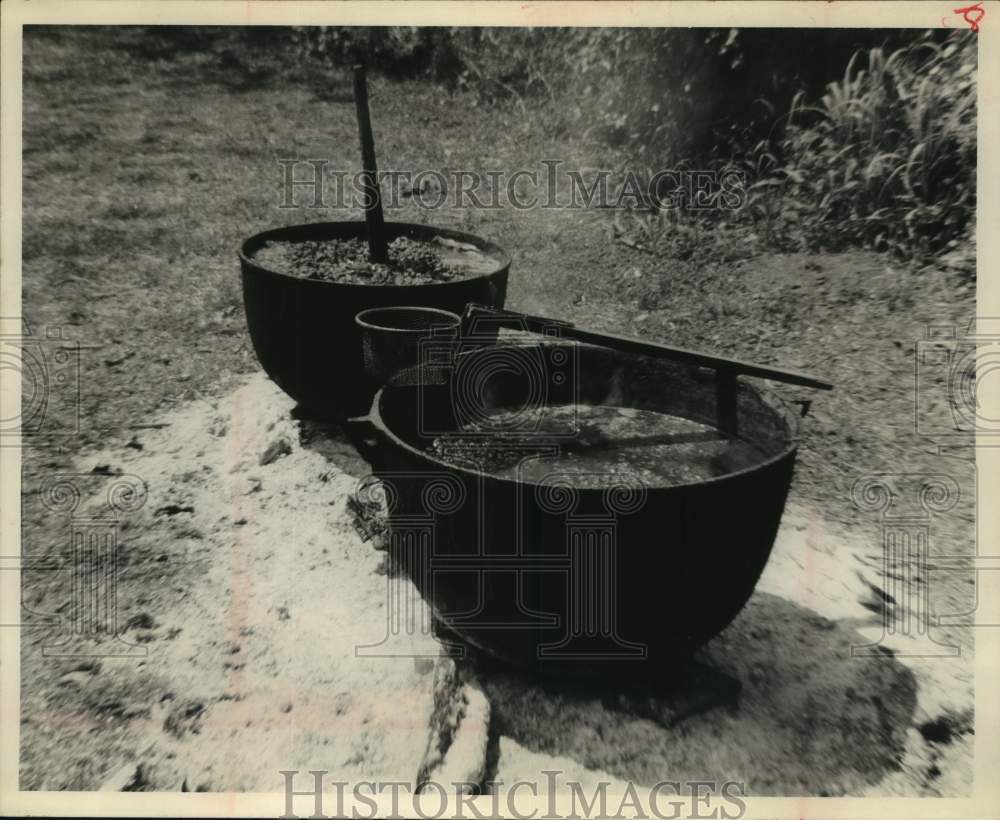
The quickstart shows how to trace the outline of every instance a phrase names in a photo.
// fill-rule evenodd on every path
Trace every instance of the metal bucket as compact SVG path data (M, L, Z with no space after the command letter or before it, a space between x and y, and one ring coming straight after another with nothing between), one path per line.
M427 340L457 339L462 319L458 314L435 308L407 306L394 306L383 308L373 308L360 312L355 318L356 324L361 328L364 365L366 377L377 388L386 383L395 372L420 363L421 342Z

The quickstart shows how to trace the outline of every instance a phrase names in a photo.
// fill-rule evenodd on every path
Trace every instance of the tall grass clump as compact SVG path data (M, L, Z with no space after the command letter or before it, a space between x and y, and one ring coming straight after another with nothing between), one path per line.
M976 37L957 36L945 42L919 41L888 53L881 47L855 53L840 79L830 83L820 99L810 104L800 95L793 102L780 140L760 143L750 152L745 163L754 177L750 190L750 209L770 238L812 249L835 250L858 246L887 251L918 262L937 257L959 268L974 268L976 188Z

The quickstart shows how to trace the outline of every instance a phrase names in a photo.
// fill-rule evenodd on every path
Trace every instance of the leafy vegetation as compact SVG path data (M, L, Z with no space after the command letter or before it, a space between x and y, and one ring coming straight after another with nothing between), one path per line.
M973 276L975 260L977 38L970 32L878 31L687 29L300 29L295 36L304 56L337 64L368 59L392 72L424 71L439 81L473 90L489 105L514 105L521 113L541 119L550 131L602 142L633 168L710 168L742 172L748 185L745 207L735 211L627 213L621 217L631 241L660 253L684 256L706 247L708 236L735 230L740 238L729 249L839 250L863 246L919 264L934 260Z
M614 165L653 174L660 169L711 169L742 173L748 194L741 209L630 211L618 215L619 234L630 243L663 255L685 258L696 252L724 258L767 250L811 251L870 248L917 265L934 263L974 277L975 257L977 39L973 32L863 29L447 28L387 27L208 28L158 27L145 32L142 52L155 61L200 50L217 55L217 80L240 92L276 76L313 86L320 98L350 98L346 67L363 61L396 78L424 77L475 98L499 117L528 117L554 136L603 146Z
M805 248L838 249L860 245L921 261L943 254L954 267L974 270L976 186L976 39L962 36L944 44L923 40L887 54L882 48L854 54L841 79L830 83L819 101L809 105L800 94L793 103L783 137L775 144L759 142L751 156L759 173L751 188L751 209L764 218L769 234Z

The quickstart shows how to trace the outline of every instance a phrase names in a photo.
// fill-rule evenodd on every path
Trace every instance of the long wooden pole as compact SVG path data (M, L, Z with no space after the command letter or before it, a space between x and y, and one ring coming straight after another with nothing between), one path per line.
M370 261L385 264L388 260L382 205L378 177L376 158L368 100L366 73L364 66L358 65L354 67L354 91L362 159L362 185L365 196L365 210L366 232Z
M530 330L558 326L560 338L568 338L646 356L673 360L691 365L710 368L726 374L752 376L820 390L833 390L832 384L806 374L675 347L610 333L601 333L578 328L571 323L509 311L502 311L470 302L463 318L463 327L468 327L471 319L477 316L491 316L498 325Z

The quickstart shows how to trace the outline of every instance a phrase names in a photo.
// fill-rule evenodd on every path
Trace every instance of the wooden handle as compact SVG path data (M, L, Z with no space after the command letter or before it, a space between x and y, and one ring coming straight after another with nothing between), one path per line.
M482 305L470 304L466 310L466 321L477 315L492 315L501 323L506 323L511 327L532 330L548 327L558 327L560 337L612 348L641 355L678 361L695 366L710 368L728 376L747 375L822 390L832 390L834 385L805 374L669 346L615 334L594 332L579 328L561 321L509 311L499 311Z
M354 91L362 159L362 185L366 199L365 215L367 240L369 248L369 258L371 262L384 263L388 261L387 249L374 143L368 100L366 73L364 66L359 65L354 67Z

